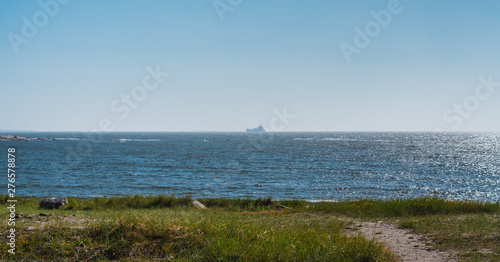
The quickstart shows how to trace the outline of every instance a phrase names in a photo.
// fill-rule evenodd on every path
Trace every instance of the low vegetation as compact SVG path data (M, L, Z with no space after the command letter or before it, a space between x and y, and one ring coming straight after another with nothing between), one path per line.
M252 199L197 199L209 208L202 211L194 207L190 197L161 196L129 196L121 197L80 199L69 198L68 204L57 210L39 210L40 199L29 197L18 198L16 226L16 255L8 254L6 245L0 245L0 261L221 261L398 261L395 257L379 243L356 234L347 234L347 228L356 220L384 220L396 223L400 226L432 237L430 245L440 249L454 251L460 259L467 261L498 261L500 253L500 227L498 219L500 204L465 201L451 201L435 198L424 198L400 200L365 200L338 202L275 201L270 198ZM10 229L6 222L0 226L3 233ZM0 201L7 201L7 196L0 196ZM2 218L6 221L7 213Z
M409 218L398 221L398 227L411 230L414 233L432 236L432 240L431 245L440 250L452 250L460 261L500 261L500 223L498 211L497 213L472 213L460 215L437 215Z

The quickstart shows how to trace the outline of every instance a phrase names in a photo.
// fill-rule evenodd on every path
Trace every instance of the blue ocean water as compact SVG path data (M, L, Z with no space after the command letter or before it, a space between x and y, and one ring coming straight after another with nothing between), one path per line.
M17 194L27 196L69 196L82 197L128 195L133 194L151 195L162 194L191 195L195 197L246 197L253 198L271 196L275 199L333 200L369 198L379 199L436 196L453 199L500 201L500 133L372 133L355 132L347 133L268 133L262 134L240 133L62 133L16 133L11 134L27 137L55 138L55 140L22 142L0 141L0 150L7 154L7 148L16 147ZM7 193L7 178L5 174L4 187ZM2 164L7 170L7 157Z

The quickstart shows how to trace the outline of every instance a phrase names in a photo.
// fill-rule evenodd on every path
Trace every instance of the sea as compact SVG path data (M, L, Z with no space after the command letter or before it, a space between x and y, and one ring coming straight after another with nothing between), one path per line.
M16 195L41 197L50 196L91 197L106 197L128 195L189 195L195 198L221 197L226 198L250 198L271 197L278 200L295 199L314 201L329 201L363 199L391 199L429 196L458 200L470 200L494 202L500 201L500 133L473 133L349 132L300 132L280 133L208 132L117 132L110 133L42 132L2 132L0 135L14 135L32 138L47 138L42 141L0 141L0 149L4 155L0 163L5 170L2 181L4 194L7 194L8 148L15 148Z

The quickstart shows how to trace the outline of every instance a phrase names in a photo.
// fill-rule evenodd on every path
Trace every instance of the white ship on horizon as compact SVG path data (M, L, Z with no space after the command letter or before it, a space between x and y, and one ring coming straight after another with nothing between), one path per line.
M256 128L248 128L247 127L246 132L253 133L262 133L266 132L262 125L260 125Z

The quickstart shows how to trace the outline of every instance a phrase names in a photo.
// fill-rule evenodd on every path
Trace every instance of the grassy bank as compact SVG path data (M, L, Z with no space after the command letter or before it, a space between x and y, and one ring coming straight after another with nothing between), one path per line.
M16 255L9 257L6 245L0 245L2 261L65 261L148 260L171 261L396 261L395 257L378 243L358 235L348 236L346 230L353 220L385 220L394 222L403 227L432 236L434 240L430 244L444 250L459 250L467 247L466 251L458 253L459 258L471 261L498 261L500 250L498 215L500 211L500 204L450 201L434 198L382 201L366 200L339 202L310 203L303 201L274 201L270 198L260 199L198 199L210 209L200 210L194 207L189 197L159 196L131 196L116 198L96 198L84 199L70 198L69 203L58 210L39 210L40 199L27 197L18 199L16 226ZM466 234L471 241L460 240L457 236ZM9 228L5 222L0 226L5 233ZM0 200L5 201L6 197L1 195ZM6 222L7 213L2 217ZM279 205L288 206L290 210Z
M500 261L500 221L498 212L494 213L473 213L458 215L436 215L408 218L397 221L399 228L410 229L413 233L428 235L432 236L432 242L428 244L440 250L452 250L460 261L489 261L493 262Z

